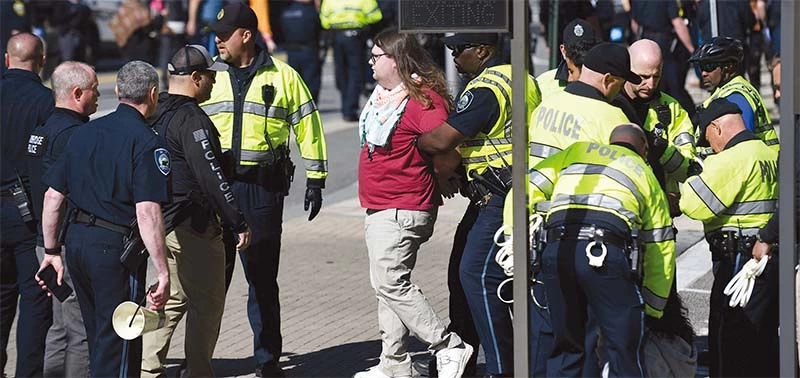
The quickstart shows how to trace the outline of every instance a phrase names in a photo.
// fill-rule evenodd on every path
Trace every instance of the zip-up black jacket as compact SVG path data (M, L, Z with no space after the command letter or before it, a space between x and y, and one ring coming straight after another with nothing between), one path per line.
M164 208L165 215L173 215L175 209L186 205L190 201L204 210L200 212L195 211L191 214L193 226L205 223L202 218L210 215L211 210L220 216L223 226L230 227L236 233L243 232L247 227L243 216L237 207L234 196L223 173L220 159L221 151L218 132L208 117L198 105L195 99L186 96L160 93L156 112L147 120L156 132L164 137L171 156L171 169L172 203Z

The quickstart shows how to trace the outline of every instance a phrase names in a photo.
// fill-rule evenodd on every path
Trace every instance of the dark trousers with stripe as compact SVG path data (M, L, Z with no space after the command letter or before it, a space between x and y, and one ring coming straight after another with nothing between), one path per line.
M502 269L494 259L497 249L492 237L502 223L504 197L495 195L490 200L488 204L480 209L474 224L468 235L466 245L460 267L461 283L482 345L486 356L486 373L494 375L501 374L511 374L513 370L513 328L509 305L502 302L497 295L497 288L506 277Z
M2 207L0 211L0 243L0 305L0 373L4 372L7 358L6 349L19 302L19 314L16 337L17 361L15 376L21 377L34 376L41 376L43 371L45 340L48 329L52 323L52 301L35 281L34 276L39 268L39 262L35 250L35 240L36 234L35 225L24 223L11 197L2 196Z
M138 272L130 272L119 262L123 247L123 234L98 227L81 224L69 224L66 240L66 258L74 284L74 288L81 310L88 340L90 357L90 372L93 377L139 377L142 357L142 342L140 338L128 341L122 339L115 332L112 325L112 315L117 306L124 301L141 302L145 294L145 279L147 264L142 264Z
M643 377L643 362L640 357L644 317L644 304L636 283L631 279L629 263L623 249L607 243L607 255L601 268L589 266L585 250L589 242L584 240L562 240L548 243L542 256L542 276L547 293L549 308L556 343L550 356L560 359L560 368L556 371L548 371L548 375L564 377L578 377L583 375L583 368L586 355L586 343L588 311L592 312L602 339L601 349L604 357L608 359L610 376Z
M746 307L729 307L730 297L723 293L725 287L734 275L750 257L740 257L739 262L724 259L715 262L714 277L710 301L709 318L709 358L710 377L770 377L779 375L778 328L778 277L777 270L779 262L777 254L773 253L763 272L755 281L751 296Z

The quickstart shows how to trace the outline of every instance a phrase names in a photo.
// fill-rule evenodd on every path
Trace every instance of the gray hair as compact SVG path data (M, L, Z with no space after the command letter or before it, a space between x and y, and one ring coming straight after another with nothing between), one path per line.
M93 85L96 79L96 75L94 69L85 63L73 61L67 61L58 65L55 69L51 78L53 85L53 90L56 101L65 100L68 98L74 88L86 89L90 89Z
M158 76L154 67L148 63L136 60L138 61L132 61L126 64L118 71L116 83L119 99L128 101L134 104L143 104L146 100L149 92L154 86L158 91Z

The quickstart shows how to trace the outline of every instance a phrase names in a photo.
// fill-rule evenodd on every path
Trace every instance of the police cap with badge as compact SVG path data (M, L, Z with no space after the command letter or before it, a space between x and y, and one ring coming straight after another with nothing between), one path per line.
M244 28L252 31L258 29L258 20L254 11L247 5L241 2L237 1L223 7L217 14L217 21L210 25L209 29L219 35L223 35L231 32L238 28Z

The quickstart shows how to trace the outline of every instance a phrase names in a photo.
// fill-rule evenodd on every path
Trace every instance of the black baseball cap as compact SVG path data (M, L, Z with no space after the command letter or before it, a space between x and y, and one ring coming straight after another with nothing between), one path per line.
M251 30L257 30L258 26L258 20L254 11L246 4L238 1L227 5L218 12L215 22L209 26L209 29L218 34L225 34L239 28L243 28Z
M589 23L582 19L576 18L571 21L563 30L563 36L562 40L565 45L577 43L582 40L594 41L596 38L595 31Z
M583 66L599 73L606 73L623 78L627 81L636 84L641 83L641 78L630 70L630 56L628 50L621 45L612 43L600 43L589 50L584 57L584 61Z
M718 98L709 103L708 107L698 109L696 116L696 121L700 134L699 133L700 138L704 138L706 129L711 123L713 121L727 114L741 114L741 109L735 104L724 98Z
M497 33L459 33L454 35L442 38L443 43L448 46L459 46L472 44L481 45L495 45L499 42L499 37Z
M186 45L176 52L168 64L168 70L171 75L188 75L195 71L224 71L228 69L228 65L220 61L213 61L205 47L198 45Z

